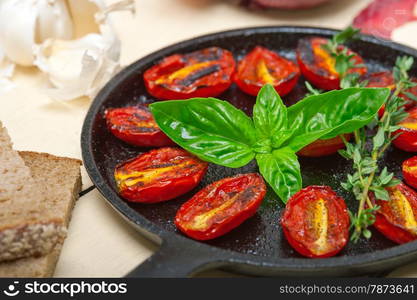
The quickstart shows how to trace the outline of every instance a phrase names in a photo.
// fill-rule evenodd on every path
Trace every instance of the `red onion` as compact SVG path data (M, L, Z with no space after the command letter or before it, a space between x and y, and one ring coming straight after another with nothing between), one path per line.
M361 32L389 39L393 30L408 22L416 20L417 18L413 13L414 8L417 4L417 0L375 0L367 7L354 19L353 24L356 27L361 29Z

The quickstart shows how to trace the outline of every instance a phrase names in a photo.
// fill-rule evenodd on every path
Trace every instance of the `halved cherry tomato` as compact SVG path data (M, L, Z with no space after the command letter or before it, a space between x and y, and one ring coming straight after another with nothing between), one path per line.
M321 139L316 141L312 143L300 150L297 154L301 156L310 157L317 157L326 156L334 154L339 150L345 148L344 142L340 136L330 139L325 140ZM348 142L352 136L349 134L345 134L344 137Z
M259 174L252 173L250 174L242 174L227 178L222 179L207 186L201 190L188 201L184 203L178 211L175 218L175 223L178 229L191 238L198 240L207 240L216 238L230 231L255 214L265 195L266 191L266 186L262 178Z
M348 242L350 221L345 201L340 197L328 186L310 186L305 188L293 195L287 203L281 222L284 234L288 242L297 252L306 257L317 258L328 257L333 256L343 249Z
M402 163L402 172L404 179L408 185L413 186L411 187L417 188L417 155L406 160Z
M234 76L234 80L241 90L248 94L256 96L263 85L268 83L272 84L280 96L284 96L292 90L296 84L300 75L300 71L298 67L295 63L280 56L276 53L258 45L238 63L237 71Z
M152 150L142 154L117 166L114 173L115 180L118 188L119 194L125 199L133 202L150 203L154 203L173 199L191 190L197 186L206 172L208 164L191 155L183 149L172 147L165 147Z
M311 38L305 38L300 40L296 51L298 63L302 73L307 80L320 89L329 90L340 89L340 79L335 67L335 58L330 55L322 46L328 42L327 39L316 37ZM362 58L356 53L348 49L347 53L356 55L352 58L356 65L363 64L364 62ZM350 73L357 73L361 76L367 72L367 67L359 67L349 70ZM342 50L343 46L341 46Z
M376 214L376 218L373 226L385 236L389 239L400 244L409 242L417 239L417 193L406 185L402 183L392 187L388 187L385 189L389 192L390 200L388 201L380 200L376 200L373 194L370 195L373 202L380 207Z
M388 88L392 91L395 87L395 81L391 71L383 71L381 72L376 72L364 75L361 80L365 80L368 81L367 87L381 87Z
M157 147L175 145L173 141L170 139L160 130L148 108L144 106L133 106L135 107L113 108L107 109L105 112L105 117L108 128L116 137L132 145L144 147Z
M145 85L149 93L153 96L159 99L185 99L195 97L213 97L219 95L231 85L232 81L232 77L235 67L235 62L232 53L227 50L216 47L212 47L183 55L177 54L172 55L165 58L158 64L145 71L144 76Z
M363 76L362 80L367 80L368 82L367 87L382 87L389 88L392 92L396 86L394 78L391 72L387 71L378 72L369 74ZM401 93L399 96L405 100L404 108L407 110L415 106L415 101L409 98L405 93ZM417 97L417 86L404 91L413 94ZM379 117L382 117L385 111L385 105L381 107L378 113ZM417 79L413 78L412 81L417 82Z
M407 118L398 124L398 125L402 127L393 134L396 134L402 133L393 141L394 146L405 151L412 152L417 152L417 107L408 111L409 115Z

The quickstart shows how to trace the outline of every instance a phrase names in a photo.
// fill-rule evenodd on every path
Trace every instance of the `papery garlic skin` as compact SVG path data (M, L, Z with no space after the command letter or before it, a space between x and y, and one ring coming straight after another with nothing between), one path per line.
M33 47L36 43L40 43L49 38L53 38L68 39L72 37L72 30L73 26L70 14L65 0L0 0L0 45L3 49L6 56L12 61L20 65L27 66L31 66L34 60Z

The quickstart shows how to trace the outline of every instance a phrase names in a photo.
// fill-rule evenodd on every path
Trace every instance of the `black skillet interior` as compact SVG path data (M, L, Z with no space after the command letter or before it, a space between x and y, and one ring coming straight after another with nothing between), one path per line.
M113 178L113 170L117 164L148 150L130 146L120 141L110 134L102 117L104 110L110 107L120 107L142 103L149 103L155 100L146 91L142 78L143 72L163 57L175 53L184 53L212 46L217 46L230 50L237 60L258 44L273 50L285 57L294 60L298 39L308 36L317 35L328 37L335 32L331 30L295 27L269 27L238 30L210 35L174 45L153 54L138 61L123 71L105 87L95 100L86 119L83 135L83 155L87 169L93 181L104 195L125 217L147 229L145 223L161 232L169 232L180 236L173 223L174 216L179 206L201 188L214 181L237 173L258 172L254 162L242 168L234 169L211 165L205 177L195 190L179 198L163 203L149 205L129 203L127 207L124 201L115 195L116 189ZM263 203L256 215L231 232L206 244L219 248L230 250L237 255L246 254L255 256L258 261L264 258L273 259L302 258L288 244L283 237L278 221L284 206L270 188ZM351 171L351 165L337 154L323 158L300 158L304 186L313 185L329 185L340 195L344 197L350 209L354 210L357 204L350 194L344 191L340 186L340 182L344 181L347 173ZM378 40L370 37L363 37L349 45L363 57L370 72L391 69L397 56L406 54L415 56L416 52L408 48ZM354 260L356 256L397 246L375 231L369 241L362 241L357 244L350 243L339 255ZM251 115L255 98L244 94L234 85L218 98L232 102L231 103ZM401 178L400 166L402 161L412 155L395 149L390 149L384 163ZM300 100L306 92L304 85L304 78L300 78L297 87L283 100L287 106ZM417 71L414 67L412 74L417 76ZM417 250L417 243L413 249Z

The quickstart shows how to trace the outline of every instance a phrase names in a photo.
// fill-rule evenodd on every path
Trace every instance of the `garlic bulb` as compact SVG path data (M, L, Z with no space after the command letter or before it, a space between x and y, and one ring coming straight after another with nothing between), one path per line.
M106 6L103 0L0 0L0 46L9 60L17 64L27 66L35 65L47 75L49 87L47 91L50 96L56 99L67 100L86 95L92 98L119 68L120 48L120 42L116 36L109 19L108 15L115 11L128 10L134 13L134 0L120 0Z
M33 51L33 45L49 38L60 38L67 39L72 37L72 21L65 1L31 0L0 0L0 43L6 56L12 61L18 64L26 66L32 65L34 60Z

